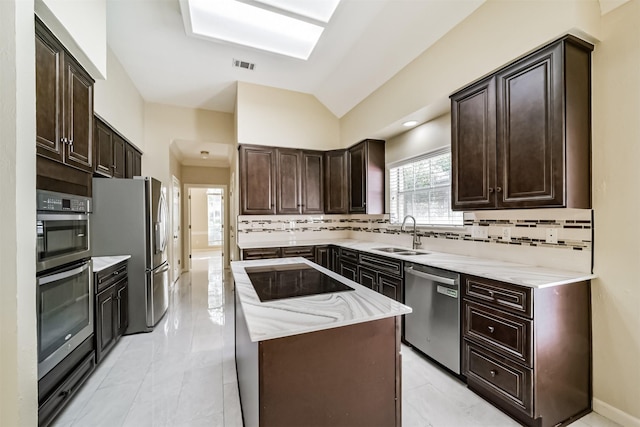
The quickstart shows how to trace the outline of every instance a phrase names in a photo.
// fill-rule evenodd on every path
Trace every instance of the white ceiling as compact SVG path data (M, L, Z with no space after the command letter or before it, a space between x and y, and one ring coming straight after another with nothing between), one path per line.
M107 29L109 45L146 101L233 113L235 106L236 81L241 81L312 94L336 116L341 117L374 91L480 6L486 0L342 0L309 60L305 61L240 46L190 37L186 35L178 0L107 0ZM253 71L231 67L233 58L257 64ZM183 152L184 159L191 156Z

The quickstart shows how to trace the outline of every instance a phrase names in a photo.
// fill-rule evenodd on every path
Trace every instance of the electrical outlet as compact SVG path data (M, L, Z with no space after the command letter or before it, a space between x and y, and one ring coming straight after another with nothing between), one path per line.
M507 242L511 241L511 228L509 227L506 227L502 228L502 236L501 236L503 241L507 241Z
M471 229L472 237L472 238L483 239L487 239L488 237L488 228L490 227L482 226L472 226L472 231Z
M547 228L546 231L546 243L557 244L558 242L558 229L554 228Z

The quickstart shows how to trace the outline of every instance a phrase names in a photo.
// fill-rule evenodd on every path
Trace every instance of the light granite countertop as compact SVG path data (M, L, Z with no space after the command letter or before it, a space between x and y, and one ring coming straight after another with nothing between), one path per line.
M335 245L369 253L447 270L534 288L538 288L563 285L593 279L598 276L590 273L560 270L524 264L431 251L427 249L420 249L421 252L429 252L425 255L404 256L377 250L375 248L394 247L400 246L377 242L370 242L347 239L330 241L322 240L292 242L288 241L278 241L254 243L247 245L242 245L241 249L288 246L329 245Z
M92 257L93 265L93 272L99 272L123 261L130 259L132 255L119 255L117 256L108 256Z
M255 342L329 329L354 324L407 314L412 312L411 308L300 257L262 260L242 261L233 261L231 265L237 295L244 313L251 341ZM354 289L354 290L261 302L246 272L244 267L292 264L305 263Z

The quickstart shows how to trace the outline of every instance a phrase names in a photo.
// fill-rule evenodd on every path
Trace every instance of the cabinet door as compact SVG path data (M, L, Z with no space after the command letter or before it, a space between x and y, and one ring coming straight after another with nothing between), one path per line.
M451 101L452 123L452 210L458 210L488 208L495 207L495 200L496 124L495 81L493 77L484 80L452 96Z
M366 188L367 184L366 179L366 144L363 142L349 149L349 180L350 184L349 199L349 213L366 213Z
M301 190L301 152L298 150L277 148L276 151L277 178L276 179L276 202L277 206L276 211L277 214L300 214L302 205Z
M324 177L325 183L324 191L325 207L325 213L335 214L348 213L348 201L347 154L347 150L339 150L335 151L330 151L325 153L325 173Z
M302 189L301 195L302 199L302 214L319 214L324 213L324 202L323 197L324 179L324 153L315 151L303 151L301 155L302 157L301 179Z
M126 166L125 161L125 147L126 143L121 137L114 133L113 142L113 178L124 178Z
M62 116L63 100L61 88L62 76L62 51L58 43L36 22L35 54L36 92L36 140L37 154L61 162L63 161L62 122Z
M399 302L402 302L403 298L402 293L402 286L403 282L402 278L384 275L385 274L380 274L378 280L379 287L382 294Z
M359 270L359 275L358 273L359 278L358 282L362 285L378 292L380 291L378 286L377 273L371 269L360 267Z
M128 144L126 144L125 149L125 178L131 178L135 175L133 173L134 163L134 152L135 150Z
M122 336L125 332L128 325L128 281L125 277L125 279L120 281L116 286L116 304L115 308L116 334L117 337Z
M141 164L142 154L135 150L134 149L133 160L133 175L131 176L141 176L142 174Z
M329 268L333 271L337 273L340 273L340 249L337 247L333 247L333 245L330 249L330 266Z
M96 359L98 363L115 343L116 335L116 320L114 316L115 311L115 286L112 286L98 294L96 301Z
M358 282L359 280L358 269L357 265L340 259L339 266L340 264L340 269L339 273L343 276L353 281Z
M66 155L65 163L83 170L92 172L93 146L93 82L89 76L73 59L66 55L64 59L65 69L65 92L66 96L64 110L64 133L70 141L66 146Z
M509 207L562 206L564 201L564 168L565 154L563 148L563 75L562 44L555 44L506 68L497 75L497 112L498 122L497 135L498 141L497 156L498 192L498 206Z
M94 173L108 177L113 177L112 163L113 159L113 135L111 129L99 120L95 119L95 136L94 153L95 151Z
M241 214L245 215L250 214L275 214L275 178L275 149L268 147L241 146L239 154L240 180L240 185L241 193L240 197L241 207Z
M331 263L330 254L330 250L329 246L316 246L315 249L315 255L314 262L317 264L329 269Z

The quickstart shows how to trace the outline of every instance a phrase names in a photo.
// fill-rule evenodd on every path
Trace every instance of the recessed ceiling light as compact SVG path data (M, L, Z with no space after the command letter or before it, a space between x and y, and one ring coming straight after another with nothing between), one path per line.
M209 155L209 151L203 150L201 151L200 152L201 158L206 159L207 159Z
M407 127L411 127L416 125L419 123L415 120L411 120L403 123L403 126Z
M305 60L309 57L324 30L322 26L310 23L252 5L233 0L181 0L183 17L187 28L187 32L199 37L218 40L251 47Z

